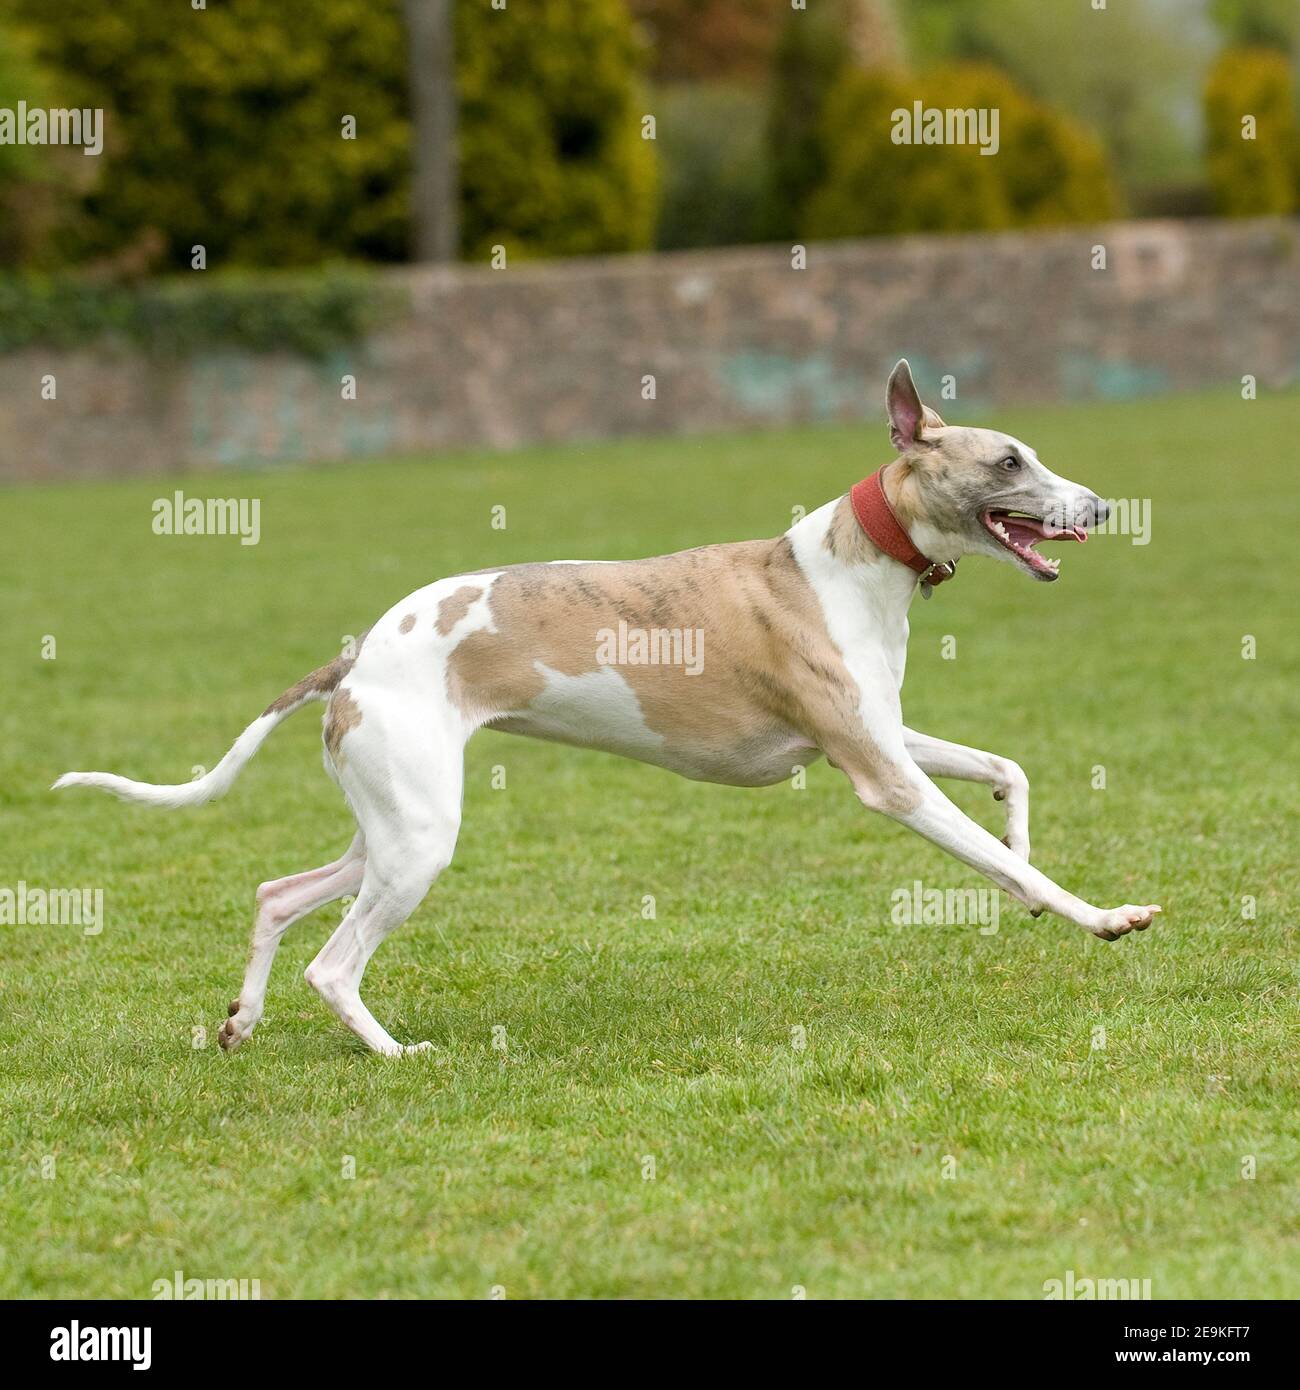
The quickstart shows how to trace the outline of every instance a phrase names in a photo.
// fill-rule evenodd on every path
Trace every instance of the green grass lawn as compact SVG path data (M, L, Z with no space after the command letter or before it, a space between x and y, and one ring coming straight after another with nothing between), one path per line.
M326 907L286 936L257 1035L231 1058L214 1041L241 976L257 882L327 862L348 843L352 822L320 764L318 717L305 713L276 734L223 802L172 815L47 786L64 769L98 767L165 782L212 763L268 701L413 588L458 570L536 558L622 558L784 531L794 506L818 506L888 457L883 427L609 444L326 468L10 490L0 623L7 663L0 717L0 886L102 887L106 927L0 925L0 1295L144 1297L170 1277L259 1279L263 1297L527 1296L1041 1297L1048 1278L1150 1278L1154 1297L1276 1297L1300 1292L1295 811L1298 695L1294 582L1300 394L1247 403L1224 396L1008 412L991 421L1033 442L1051 468L1110 497L1152 498L1151 544L1111 535L1068 549L1053 587L977 559L914 613L904 711L912 727L1014 756L1030 774L1034 860L1090 902L1164 904L1155 929L1111 945L1003 899L1000 931L893 923L895 888L979 886L979 877L907 831L862 810L837 772L817 764L804 790L708 787L605 756L483 733L469 747L465 821L454 866L371 963L363 993L379 1020L401 1041L434 1040L434 1052L393 1062L363 1052L301 979L342 908ZM150 503L179 485L193 495L260 497L262 542L154 536ZM1000 810L983 788L946 783L955 800L1001 834Z

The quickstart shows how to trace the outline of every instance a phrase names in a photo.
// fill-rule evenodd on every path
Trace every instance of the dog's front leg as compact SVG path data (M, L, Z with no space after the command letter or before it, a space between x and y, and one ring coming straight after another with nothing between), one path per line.
M906 751L920 769L931 777L938 776L987 784L992 788L994 799L1005 802L1006 832L1004 843L1026 862L1030 856L1029 831L1029 782L1021 767L1010 759L926 735L904 727L903 734Z
M1063 889L972 820L950 801L911 759L880 758L880 750L872 746L867 756L856 758L837 751L831 759L847 773L862 804L904 824L979 871L1023 903L1035 916L1046 909L1064 917L1106 941L1149 926L1160 907L1127 905L1112 909L1097 908Z

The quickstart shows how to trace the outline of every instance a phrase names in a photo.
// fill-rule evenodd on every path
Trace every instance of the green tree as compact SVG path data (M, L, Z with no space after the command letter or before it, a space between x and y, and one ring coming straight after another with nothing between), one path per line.
M315 6L279 6L267 0L229 0L201 11L144 0L63 0L55 7L38 0L3 0L28 20L50 65L80 85L88 102L106 109L106 139L99 186L87 200L85 225L65 248L73 261L112 253L152 233L162 242L164 264L187 266L193 245L205 246L209 264L297 265L342 255L398 260L406 251L407 141L401 20L395 5L368 5L365 0L324 0ZM346 139L345 117L355 121L356 139Z
M1300 190L1300 151L1292 90L1292 72L1285 56L1270 49L1226 49L1213 68L1205 88L1207 170L1217 210L1225 214L1240 216L1289 213L1296 209Z
M80 149L9 143L0 144L0 265L45 264L51 259L51 244L76 214L76 195L94 188L98 172L95 159L85 157ZM16 112L20 101L39 109L54 105L53 95L59 88L53 76L40 61L35 36L8 17L0 16L0 108Z
M1289 53L1300 34L1300 9L1294 0L1213 0L1212 14L1232 45L1270 47Z
M1070 115L1101 136L1118 177L1132 191L1191 179L1200 173L1197 93L1204 70L1213 56L1213 32L1204 15L1206 0L1111 0L1105 9L1096 9L1086 0L911 0L899 10L916 67L952 61L988 63L1005 71L1026 93Z
M23 17L38 40L40 56L91 104L107 108L107 140L97 187L84 199L84 224L62 242L64 258L78 260L113 253L151 234L161 244L163 264L187 266L193 244L205 246L209 265L306 265L337 257L402 260L410 245L411 149L405 33L400 0L316 0L310 5L283 5L277 0L223 0L200 11L150 0L0 0L0 14ZM462 238L468 256L499 240L521 255L625 250L649 244L654 212L654 146L640 138L635 82L639 52L622 0L539 0L494 11L487 0L457 0L454 28L460 111Z
M1099 142L1074 122L1026 96L1000 71L977 65L949 65L916 76L845 71L827 104L823 140L829 156L826 178L809 203L805 227L809 236L829 237L926 231L986 230L1023 225L1046 225L1109 218L1119 211L1118 196ZM926 107L997 110L999 118L998 154L986 157L975 144L894 143L894 112L911 112L917 100Z
M735 83L675 83L657 91L652 105L657 118L661 179L661 195L655 244L660 250L743 244L761 239L763 203L767 192L763 142L764 99L762 93Z
M808 9L788 12L775 51L767 127L769 190L764 221L766 235L774 237L796 234L810 196L825 180L829 156L824 139L826 102L845 70L888 70L901 66L902 56L892 5L888 0L816 0Z
M462 238L466 257L481 256L497 242L522 254L580 255L649 247L656 214L655 142L643 138L642 119L649 112L635 82L642 54L622 0L535 0L494 11L485 0L461 0L457 7L456 41L461 131Z
M881 72L863 74L846 72L831 94L824 114L824 141L831 153L825 178L810 200L800 232L815 237L840 237L926 231L986 229L1009 226L1010 212L998 184L991 161L970 149L948 146L894 145L890 137L894 110L911 108L912 90L903 76Z

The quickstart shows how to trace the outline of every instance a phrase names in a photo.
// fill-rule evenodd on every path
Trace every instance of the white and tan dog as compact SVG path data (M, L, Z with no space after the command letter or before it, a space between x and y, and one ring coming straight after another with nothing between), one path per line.
M356 656L340 657L290 688L247 728L215 769L194 783L159 787L103 773L67 773L54 786L94 785L133 801L170 807L199 804L223 793L273 728L309 701L329 701L324 720L325 763L345 793L359 827L349 850L331 865L261 885L245 979L220 1036L231 1050L248 1038L261 1016L272 959L286 927L333 899L356 894L347 915L306 971L306 978L348 1027L378 1052L398 1056L430 1045L400 1046L373 1017L358 994L365 966L380 943L411 914L453 855L461 816L463 747L481 727L610 751L702 780L738 786L771 785L822 754L847 776L859 801L915 830L985 875L1036 914L1049 909L1107 941L1150 924L1158 906L1095 907L1062 889L1029 863L1028 782L1016 762L914 732L903 725L900 703L911 601L915 590L948 577L958 556L985 554L1009 561L1040 580L1055 580L1058 567L1033 548L1041 539L1086 539L1086 528L1106 516L1100 498L1050 472L1025 443L991 430L949 427L921 404L905 360L890 377L886 402L897 458L848 493L805 517L780 538L717 545L639 561L529 563L440 579L397 603L367 632ZM985 782L1007 806L1003 842L965 815L930 781L931 775Z

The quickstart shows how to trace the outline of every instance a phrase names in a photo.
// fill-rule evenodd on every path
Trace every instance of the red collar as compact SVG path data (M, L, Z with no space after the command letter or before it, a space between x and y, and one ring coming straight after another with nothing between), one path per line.
M855 516L863 531L880 550L909 567L921 577L923 584L934 586L952 577L955 572L955 562L933 562L919 551L898 519L885 495L882 482L883 467L853 486L849 494Z

